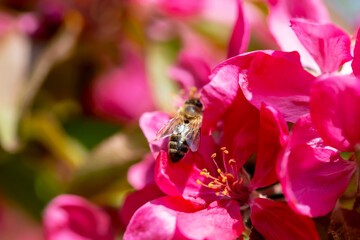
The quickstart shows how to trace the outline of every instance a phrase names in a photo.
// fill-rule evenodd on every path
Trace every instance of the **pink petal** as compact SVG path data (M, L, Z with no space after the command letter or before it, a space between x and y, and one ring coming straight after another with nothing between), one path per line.
M294 212L284 203L278 202L263 198L256 198L253 202L251 208L251 217L252 223L256 230L262 234L267 240L290 239L294 240L313 239L319 239L319 237L312 219L304 216L298 215Z
M231 106L227 110L223 117L223 134L221 143L221 147L226 147L229 152L228 156L228 160L232 157L236 162L238 167L241 168L251 155L256 152L258 138L259 122L259 111L252 105L246 100L243 94L239 88L238 93Z
M201 101L204 105L204 109L202 129L202 133L206 135L210 134L216 127L216 125L228 108L233 102L238 93L239 85L239 73L242 68L245 68L249 65L256 54L254 52L249 54L245 54L241 57L237 57L229 59L219 65L214 69L212 74L210 83L204 86L201 92Z
M141 189L147 185L155 182L154 179L154 172L155 160L152 154L150 153L145 156L141 162L135 164L130 167L127 174L128 178L128 182L137 190Z
M120 67L108 70L108 71L101 74L94 82L91 89L90 96L91 105L95 113L115 121L125 122L137 120L143 112L155 110L155 106L153 101L148 83L146 78L145 67L139 56L136 56L135 53L129 51L125 56L126 62ZM142 102L138 100L142 98Z
M341 66L346 62L350 61L352 57L350 53L350 39L348 35L343 31L334 25L332 24L320 24L308 22L304 20L300 19L294 19L290 21L291 23L291 27L302 44L307 50L311 55L319 66L322 73L328 73L338 71Z
M177 226L180 231L183 235L189 239L203 239L214 240L218 239L227 240L227 239L232 240L238 238L245 229L242 223L242 220L240 212L240 207L238 202L231 200L219 202L217 201L213 202L207 209L202 210L191 213L179 213Z
M172 197L168 196L160 198L151 201L147 203L139 209L136 212L132 218L125 232L123 239L126 240L157 239L162 240L181 239L181 234L176 232L175 233L176 227L177 216L179 212L192 212L196 211L196 207L191 204L191 202L185 200L180 197Z
M177 65L173 66L170 70L170 76L180 84L183 89L187 90L191 87L195 87L200 89L210 81L209 78L211 71L208 65L203 59L188 51L184 51L179 55L179 59Z
M212 161L210 164L209 160L211 159L212 154L213 154L220 151L220 148L212 136L205 136L201 135L201 139L199 148L197 152L201 158L201 159L197 164L199 168L208 168L208 170L215 170L215 166Z
M356 144L360 143L360 128L359 124L360 114L360 81L350 76L331 76L333 77L325 78L315 83L311 90L311 100L310 104L311 108L311 115L315 126L326 143L336 148L341 151L353 151Z
M309 112L308 105L310 87L315 78L315 77L303 69L299 61L299 55L295 52L287 53L274 51L276 52L254 52L256 54L251 63L248 67L243 67L239 74L239 79L240 85L247 100L259 109L262 103L263 102L279 110L283 115L286 121L294 122L301 116ZM244 56L239 56L235 58L241 58Z
M149 201L153 200L157 198L165 196L165 195L158 187L155 183L146 186L142 189L138 191L136 191L127 196L125 200L121 209L120 214L121 222L126 226L137 209L138 209L143 205Z
M330 212L334 207L338 198L345 190L354 171L356 166L354 162L344 160L340 157L339 152L325 144L312 124L310 116L308 115L301 118L295 125L290 136L288 145L284 151L283 156L279 159L278 172L279 178L285 195L290 207L299 213L312 217L323 216Z
M50 240L72 239L76 240L95 239L102 239L107 240L114 239L110 220L108 215L96 206L80 197L72 195L60 195L51 201L45 210L43 218L46 238Z
M358 76L360 75L360 27L357 32L355 45L354 50L354 57L351 65L352 67L352 69L355 75Z
M325 6L321 0L305 0L301 1L295 0L268 0L270 9L268 20L270 31L273 35L276 40L283 51L297 51L300 53L302 62L305 66L316 69L317 67L316 63L297 38L296 36L289 26L291 18L300 18L309 20L314 22L321 23L325 23L330 21L327 10Z
M145 113L140 117L139 124L146 138L149 143L150 149L152 153L154 158L156 158L160 150L167 150L168 139L162 139L155 141L156 135L159 129L170 119L168 115L168 114L156 111L154 112L149 112Z
M187 154L180 162L174 163L170 160L166 152L161 151L156 161L155 170L155 180L160 189L167 194L171 196L182 196L185 198L202 205L214 200L218 199L213 190L197 183L197 179L204 183L208 182L207 178L201 175L201 169L206 168L213 176L217 176L214 165L212 162L210 157L207 159L202 159L201 155L197 152L193 153L189 151Z
M248 21L250 25L252 30L251 33L251 37L252 39L256 39L257 44L259 44L264 49L277 49L278 47L274 37L272 35L268 26L267 19L268 13L265 12L255 4L250 3L250 4L246 1L244 1L244 11L246 14L246 18Z
M238 7L238 13L234 28L231 37L228 48L228 55L227 53L228 58L235 56L246 51L247 48L250 35L250 28L246 18L245 18L243 9L242 2L241 0L236 0Z
M204 1L181 0L175 0L171 1L165 0L159 0L159 6L166 12L171 15L180 16L184 17L185 16L189 16L197 14L203 9Z
M259 139L257 155L256 162L255 171L254 175L252 179L252 186L254 189L268 186L278 181L278 178L276 172L276 161L280 151L282 150L287 142L289 131L288 133L288 128L283 118L279 112L273 108L264 104L260 108L260 122Z
M8 32L13 30L16 29L16 21L17 21L15 17L8 13L4 11L0 11L0 38L3 38Z
M215 0L206 0L202 2L204 2L204 6L201 13L201 17L205 20L210 22L214 22L228 25L234 22L236 18L236 14L237 0L225 0L221 1Z

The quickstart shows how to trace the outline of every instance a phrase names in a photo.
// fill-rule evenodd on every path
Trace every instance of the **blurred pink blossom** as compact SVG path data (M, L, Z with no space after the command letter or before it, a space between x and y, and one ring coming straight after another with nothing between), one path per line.
M144 63L140 57L131 50L126 50L124 57L124 61L122 66L110 69L101 74L93 83L90 93L90 99L93 111L97 114L113 120L118 121L123 123L136 121L143 112L154 110L155 106L152 97L145 69Z
M72 195L59 195L49 203L44 212L43 221L46 239L51 240L61 240L65 239L82 240L88 239L97 240L101 239L104 240L110 240L114 239L114 235L109 216L102 210L93 204L78 196Z
M186 0L176 0L172 1L162 0L133 0L142 4L152 6L173 17L186 17L199 16L203 15L211 19L219 19L223 20L233 16L231 13L229 16L229 11L225 10L232 10L235 5L235 0L225 0L220 4L215 0L200 0L196 1ZM219 8L223 9L225 11L219 11Z
M210 67L208 65L201 57L195 55L188 51L182 51L179 55L177 64L170 68L170 77L180 84L181 88L187 91L192 87L195 87L200 90L203 86L209 82L209 77L211 73Z
M239 54L245 52L248 46L249 39L250 37L250 33L249 24L247 18L245 17L245 13L243 9L243 4L241 0L237 0L237 16L229 43L227 57L229 58Z
M317 66L316 65L313 59L305 49L303 45L299 41L290 27L290 19L297 18L303 19L311 21L315 23L326 23L330 22L330 19L327 10L325 6L321 0L305 0L301 1L293 0L268 0L269 9L269 13L268 22L270 31L276 40L282 51L298 51L301 56L301 60L303 64L307 67L313 68Z
M10 14L6 12L0 12L0 38L2 37L10 31L19 31L28 34L32 34L38 27L38 22L35 15L31 13L22 14L18 16L15 16Z

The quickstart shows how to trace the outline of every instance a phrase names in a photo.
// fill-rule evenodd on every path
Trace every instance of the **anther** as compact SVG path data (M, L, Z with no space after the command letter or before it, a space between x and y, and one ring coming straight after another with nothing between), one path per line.
M229 165L234 164L236 164L236 161L234 159L230 159L229 161Z
M223 150L222 151L226 150L226 147L223 147L219 149Z
M211 158L214 158L212 159L216 158L216 153L213 153L211 156Z
M203 186L207 187L209 186L203 183L199 180L196 180L196 184L197 183Z
M226 175L227 180L232 181L236 180L235 179L235 178L232 174L228 173Z

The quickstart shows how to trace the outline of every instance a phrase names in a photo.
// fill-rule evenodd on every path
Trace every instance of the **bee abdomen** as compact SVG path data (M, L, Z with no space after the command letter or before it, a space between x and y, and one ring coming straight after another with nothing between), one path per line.
M168 152L170 156L171 161L173 162L177 162L181 160L185 155L188 151L189 147L184 139L182 139L181 135L171 135L169 141L169 143L168 148L169 148Z

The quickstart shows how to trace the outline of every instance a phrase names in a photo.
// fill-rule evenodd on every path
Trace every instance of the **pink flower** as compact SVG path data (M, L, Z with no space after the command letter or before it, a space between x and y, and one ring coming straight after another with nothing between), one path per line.
M270 185L277 181L275 170L275 162L277 154L286 142L287 136L287 126L275 109L264 105L260 108L260 113L246 101L239 90L239 85L230 83L236 80L236 71L228 77L229 84L224 84L221 89L204 86L202 93L207 92L202 99L212 94L213 99L222 96L217 94L222 90L231 93L236 92L233 100L228 99L229 106L222 105L224 113L218 121L222 120L226 123L243 121L243 119L235 117L236 111L247 113L250 120L246 121L247 125L237 127L233 125L235 129L228 129L224 126L222 144L229 145L229 149L241 149L245 150L245 146L251 146L250 150L234 154L223 148L222 161L213 163L209 156L220 149L211 137L202 136L202 142L198 151L193 153L189 152L179 163L171 163L166 152L160 151L156 160L155 173L155 180L160 189L169 196L150 201L136 211L129 224L123 239L149 239L161 237L161 239L217 239L221 238L232 239L239 237L244 229L239 208L251 210L251 218L254 226L267 239L285 239L297 235L298 239L309 238L318 239L314 225L310 219L297 215L284 203L277 203L268 199L260 199L256 189ZM146 136L151 136L156 134L158 127L150 124L156 119L161 119L165 117L160 113L146 113L141 122ZM252 181L241 167L247 159L256 149L258 154L256 169ZM161 141L157 146L154 142L151 148L156 151L164 148ZM244 141L246 136L255 135L256 140ZM216 76L222 72L220 70L214 74L211 83L215 85ZM250 128L251 122L260 128ZM281 224L286 224L287 228L278 228ZM213 88L219 91L211 93ZM246 108L237 108L242 105ZM271 220L276 218L278 222ZM302 230L306 228L306 234Z
M322 73L321 77L316 78L304 70L296 53L273 52L279 56L266 52L250 54L255 56L247 66L241 66L239 77L240 85L246 98L259 109L262 103L275 107L282 113L287 121L296 122L288 143L278 164L278 173L283 190L290 207L299 213L308 216L315 217L325 215L333 209L338 198L344 192L355 169L354 163L341 159L339 151L353 151L358 140L356 136L356 111L349 110L357 106L357 87L347 87L358 81L347 77L331 77L344 63L351 60L350 49L350 38L344 31L331 24L323 24L310 22L306 20L291 19L291 27L300 42L315 61ZM245 55L236 56L239 62L249 57ZM358 60L354 60L353 69L357 64ZM311 112L311 116L304 116ZM225 64L230 65L228 60Z
M303 20L293 19L291 27L300 41L315 60L322 73L320 77L316 78L302 68L298 55L294 53L273 52L270 56L269 52L252 53L235 57L239 63L252 55L255 56L248 65L242 66L236 63L235 67L242 69L239 75L239 82L246 98L259 109L263 102L278 109L284 116L285 120L296 123L287 146L278 164L278 173L283 190L290 207L299 213L314 217L327 214L333 209L338 198L344 191L354 170L354 163L343 160L340 156L338 151L354 151L354 147L357 141L356 137L355 124L357 118L351 108L356 106L356 92L345 86L345 82L349 84L357 81L347 79L350 77L331 77L330 73L336 72L346 62L352 59L350 52L350 39L348 35L334 25L313 23ZM311 112L311 118L303 116ZM229 60L224 64L231 66ZM345 89L350 92L341 93ZM313 120L315 127L311 124ZM349 134L346 137L346 130Z
M311 121L310 115L306 115L298 120L294 127L290 136L288 144L281 158L279 159L278 172L279 179L283 189L284 194L290 207L299 213L307 216L314 217L322 216L328 214L334 207L339 197L345 190L353 173L356 168L355 162L343 160L340 156L340 152L336 149L326 145Z
M295 124L290 137L289 142L279 163L279 176L285 195L288 200L289 204L293 209L302 214L313 217L325 215L333 209L337 200L347 187L351 177L356 168L356 163L353 156L348 162L340 157L340 151L354 152L358 151L358 145L360 142L360 129L358 125L359 115L358 107L360 102L360 81L352 76L329 76L323 77L313 84L311 91L310 109L311 115L307 115L303 117Z
M154 110L155 108L147 78L146 76L144 63L141 60L132 50L127 50L124 56L124 64L120 67L111 69L105 72L94 81L90 94L92 107L95 113L99 115L122 123L137 120L143 112ZM139 99L143 99L140 102Z
M72 195L60 195L51 201L46 208L43 217L46 239L53 240L71 239L76 240L80 240L91 239L96 240L100 239L107 240L114 239L114 236L109 216L102 210L93 204L80 197Z

